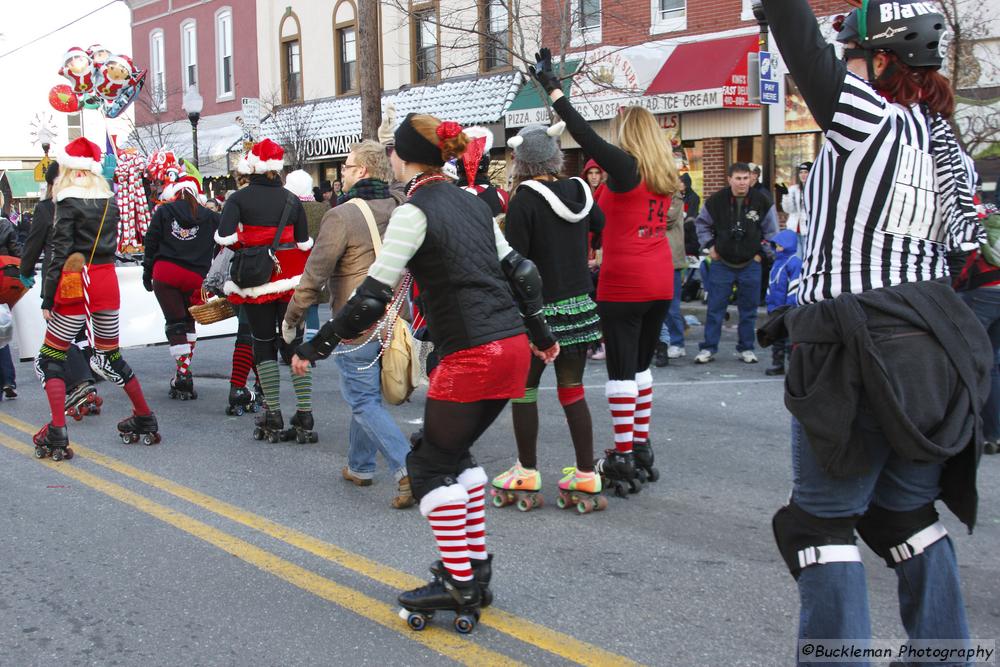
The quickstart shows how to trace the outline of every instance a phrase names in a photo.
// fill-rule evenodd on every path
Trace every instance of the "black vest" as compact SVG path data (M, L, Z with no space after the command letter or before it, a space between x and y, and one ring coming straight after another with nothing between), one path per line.
M419 287L423 315L427 319L429 331L436 348L441 356L519 334L524 332L523 322L497 256L493 219L489 206L474 195L452 184L433 182L418 188L409 201L423 212L427 219L426 239L407 265Z
M761 244L763 237L761 226L772 205L768 199L758 191L751 188L746 196L739 198L734 197L730 188L726 187L709 198L704 205L712 218L715 237L715 247L721 258L725 263L739 266L748 264L754 256L761 253Z

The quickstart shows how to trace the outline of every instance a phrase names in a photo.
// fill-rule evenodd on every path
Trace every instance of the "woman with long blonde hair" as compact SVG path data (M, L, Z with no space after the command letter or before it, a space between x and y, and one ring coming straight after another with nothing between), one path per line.
M543 48L536 58L538 65L529 69L546 91L574 139L609 176L597 202L607 218L603 234L603 258L596 300L604 334L608 377L606 393L614 424L614 448L606 450L604 458L597 461L597 470L618 493L639 491L644 481L656 481L658 476L648 436L652 401L652 376L649 368L673 291L674 270L667 234L669 204L681 187L676 166L668 144L653 116L647 110L635 106L623 107L610 126L617 145L600 138L563 95L560 82L553 74L550 49Z

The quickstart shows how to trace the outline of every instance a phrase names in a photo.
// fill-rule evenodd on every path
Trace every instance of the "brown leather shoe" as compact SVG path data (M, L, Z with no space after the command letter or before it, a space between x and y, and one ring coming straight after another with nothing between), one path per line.
M397 494L392 501L392 507L398 509L403 509L411 507L416 504L415 498L413 497L410 482L409 476L403 476L398 483Z
M351 472L349 468L345 466L342 470L342 475L344 479L360 487L371 486L373 482L372 479L368 478L367 479L358 477Z

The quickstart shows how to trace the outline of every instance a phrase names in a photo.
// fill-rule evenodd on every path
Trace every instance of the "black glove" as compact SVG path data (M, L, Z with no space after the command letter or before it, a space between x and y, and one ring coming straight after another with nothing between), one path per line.
M561 90L561 82L554 74L552 66L552 58L550 49L543 47L540 51L535 54L536 60L536 64L528 67L529 72L539 83L548 94L555 90Z
M295 353L299 358L314 362L318 360L328 358L340 342L341 338L334 330L334 321L330 320L322 326L315 336L311 339L298 345L295 349Z
M144 273L142 277L142 282L144 289L148 292L153 292L152 279L150 275Z

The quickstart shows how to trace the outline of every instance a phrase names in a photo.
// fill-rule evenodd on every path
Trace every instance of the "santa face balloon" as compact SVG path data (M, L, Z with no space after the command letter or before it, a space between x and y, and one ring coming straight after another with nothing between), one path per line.
M88 55L90 56L95 69L102 64L105 63L112 54L108 49L99 44L94 44L87 48Z
M63 67L59 69L59 74L69 80L75 93L80 95L93 91L94 77L91 58L84 50L74 47L65 54Z

